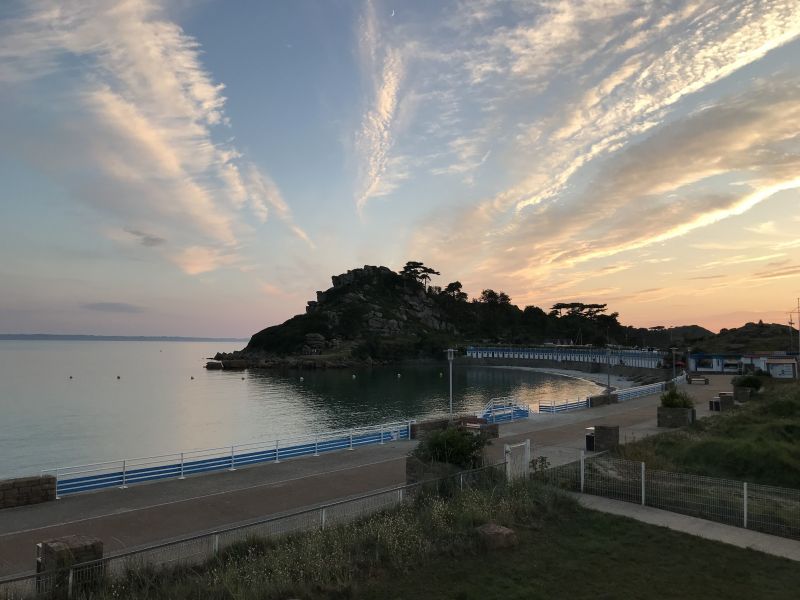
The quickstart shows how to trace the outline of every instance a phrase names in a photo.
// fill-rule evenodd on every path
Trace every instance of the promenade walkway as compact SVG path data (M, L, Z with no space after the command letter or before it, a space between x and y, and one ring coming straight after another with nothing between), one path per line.
M71 534L92 535L104 540L106 554L215 529L270 515L360 494L405 482L405 458L416 442L403 441L292 459L237 470L189 477L184 480L170 480L65 497L60 501L0 511L0 576L29 572L35 567L35 543L54 537ZM621 439L646 436L660 431L656 426L657 394L614 405L554 415L536 415L530 419L501 426L501 439L494 441L488 452L490 460L502 460L503 444L532 438L535 456L547 456L552 465L575 461L584 445L585 427L602 424L621 425ZM707 414L707 399L720 390L729 389L730 377L713 378L710 386L686 386L698 399L698 417Z
M573 494L581 505L589 509L630 518L646 523L664 527L706 539L722 542L742 548L755 550L775 556L787 558L796 561L800 561L800 541L771 535L738 527L727 525L646 506L585 494Z

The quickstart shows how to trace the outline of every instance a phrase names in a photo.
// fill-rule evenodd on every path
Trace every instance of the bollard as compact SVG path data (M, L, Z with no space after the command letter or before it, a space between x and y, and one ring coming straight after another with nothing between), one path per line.
M748 493L747 482L743 482L743 527L746 529L748 526Z
M641 461L641 505L644 506L646 502L645 493L645 463Z

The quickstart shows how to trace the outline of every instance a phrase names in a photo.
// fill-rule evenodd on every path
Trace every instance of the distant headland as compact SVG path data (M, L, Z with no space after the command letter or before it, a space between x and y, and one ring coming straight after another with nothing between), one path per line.
M7 334L0 334L0 340L35 341L39 340L44 341L130 341L175 342L243 342L248 340L244 338L191 337L169 336L114 336L92 335L48 334L23 334L9 333Z

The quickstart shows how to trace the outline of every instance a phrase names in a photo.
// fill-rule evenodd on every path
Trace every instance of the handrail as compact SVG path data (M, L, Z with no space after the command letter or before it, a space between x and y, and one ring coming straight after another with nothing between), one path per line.
M130 484L169 478L183 479L187 475L227 469L233 471L238 467L267 462L279 463L283 459L312 454L316 456L326 451L349 449L368 444L384 444L388 441L410 439L413 419L338 430L309 433L281 439L266 440L150 456L44 469L40 473L54 473L56 480L56 496L113 487L125 488Z
M99 467L119 464L123 462L133 463L137 461L183 456L187 457L192 454L222 451L229 452L231 448L238 448L243 449L249 446L266 445L274 446L276 441L288 443L294 441L326 436L331 436L370 431L377 431L381 428L388 430L396 426L405 426L416 421L413 420L387 422L377 425L356 427L352 428L319 432L268 440L241 443L215 447L186 450L150 456L143 456L76 465L62 466L41 470L41 474L56 471L62 472L67 469L74 469L90 467Z

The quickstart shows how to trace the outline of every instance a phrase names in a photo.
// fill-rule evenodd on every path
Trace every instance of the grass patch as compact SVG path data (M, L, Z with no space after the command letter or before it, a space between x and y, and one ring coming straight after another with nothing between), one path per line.
M391 600L395 599L524 600L539 598L612 599L626 598L649 599L723 598L748 600L755 597L782 599L796 598L797 563L699 538L619 517L580 509L567 521L547 523L542 529L518 531L520 546L515 549L452 560L448 557L440 557L405 578L380 577L354 588L348 597L369 600Z
M629 460L644 461L649 468L685 472L800 489L800 385L793 383L773 383L766 379L764 389L750 400L747 404L713 418L699 420L691 426L678 431L661 434L620 446L616 455Z

